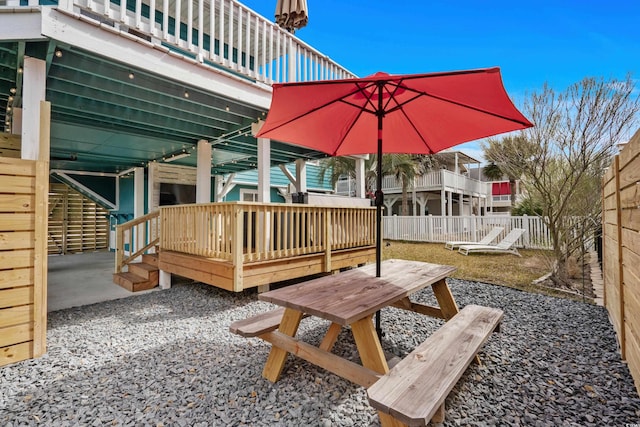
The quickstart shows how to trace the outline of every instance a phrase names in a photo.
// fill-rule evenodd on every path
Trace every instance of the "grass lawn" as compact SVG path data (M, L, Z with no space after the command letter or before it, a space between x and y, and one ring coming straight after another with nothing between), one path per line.
M538 250L519 250L521 257L510 254L475 254L464 256L456 251L451 251L444 248L444 243L420 243L391 241L389 246L383 246L383 259L390 259L395 258L455 266L457 270L451 277L467 280L489 283L532 290L531 282L549 273L549 263L544 251Z

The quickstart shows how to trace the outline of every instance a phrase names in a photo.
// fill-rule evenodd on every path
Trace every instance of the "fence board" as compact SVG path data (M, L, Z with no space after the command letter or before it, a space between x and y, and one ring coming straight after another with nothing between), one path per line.
M5 231L16 231L33 230L35 225L35 218L33 214L29 213L0 213L0 230Z
M6 347L0 347L0 366L13 363L30 358L33 352L33 341L26 342Z
M32 231L19 231L15 232L0 232L0 250L23 249L30 248L35 237L34 232Z
M622 189L620 192L620 203L622 209L637 209L640 205L640 185L635 185Z
M8 288L13 287L33 285L34 276L33 275L33 269L27 268L21 268L23 269L0 270L0 289Z
M25 286L27 287L12 288L0 290L0 308L6 308L16 306L27 305L32 303L33 299L33 286Z
M0 328L0 348L18 343L21 343L33 340L33 329L31 324L25 323L26 324L17 325L4 328Z
M0 182L0 193L7 193L30 194L34 194L35 190L35 177L29 176L5 176Z
M19 249L21 250L3 251L0 252L0 265L7 269L16 268L33 267L34 263L34 251L31 249Z
M35 197L30 195L18 194L0 194L0 212L33 212L34 208L33 208L35 201Z
M33 313L32 307L28 305L12 307L0 310L0 328L22 324L32 322L34 318Z
M625 188L631 186L636 186L638 181L640 181L640 155L629 162L622 170L623 172L620 177L620 184L621 188Z
M626 335L629 336L627 345L628 349L627 354L627 359L628 367L632 375L637 390L640 390L640 342L633 332L637 332L637 329L632 329L631 325L626 325Z

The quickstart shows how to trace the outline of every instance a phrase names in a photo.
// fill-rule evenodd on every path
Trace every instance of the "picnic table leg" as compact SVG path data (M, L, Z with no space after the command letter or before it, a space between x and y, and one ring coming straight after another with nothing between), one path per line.
M330 352L335 344L342 327L341 325L336 323L332 323L328 329L326 334L319 346L320 349Z
M357 348L363 366L381 374L386 374L389 370L386 359L373 323L372 314L351 324L351 328ZM381 424L384 427L400 427L405 425L388 414L378 411Z
M446 279L441 279L441 280L433 284L432 288L437 300L445 320L449 320L459 312L458 307L450 290L446 282Z
M288 352L273 345L263 371L263 377L275 383L279 378L285 364ZM296 335L303 313L286 307L278 331L284 334L292 337Z

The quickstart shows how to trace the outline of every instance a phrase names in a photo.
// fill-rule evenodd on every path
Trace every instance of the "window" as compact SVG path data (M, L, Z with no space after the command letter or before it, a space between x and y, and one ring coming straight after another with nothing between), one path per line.
M257 190L247 189L240 189L240 201L245 202L257 202L258 200L258 192Z

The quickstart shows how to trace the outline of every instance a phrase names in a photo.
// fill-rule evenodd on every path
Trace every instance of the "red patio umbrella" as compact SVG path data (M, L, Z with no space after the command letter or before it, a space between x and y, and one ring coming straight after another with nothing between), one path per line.
M376 230L376 275L380 278L382 191L382 153L433 154L458 144L506 132L523 129L533 126L513 105L503 86L499 68L492 68L411 75L391 75L380 72L364 78L277 84L273 85L272 103L265 122L257 136L308 147L334 156L377 153Z

